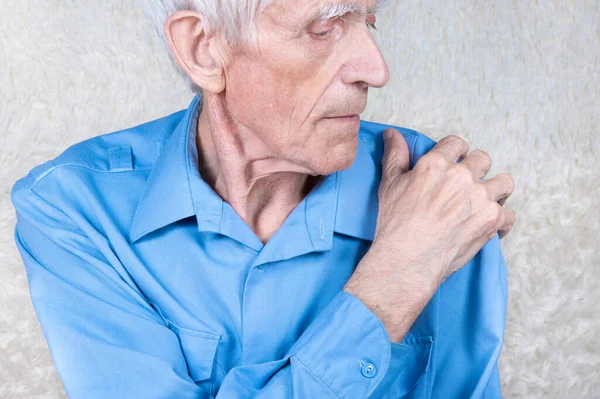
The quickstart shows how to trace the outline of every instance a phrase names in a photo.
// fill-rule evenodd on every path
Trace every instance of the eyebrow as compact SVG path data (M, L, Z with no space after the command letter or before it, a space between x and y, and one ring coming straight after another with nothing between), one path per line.
M317 10L313 16L309 21L307 25L317 22L339 17L349 13L359 14L363 8L362 5L354 1L345 1L338 3L329 3L325 4ZM375 13L388 2L385 0L377 0L374 6L370 7L366 10L366 16Z

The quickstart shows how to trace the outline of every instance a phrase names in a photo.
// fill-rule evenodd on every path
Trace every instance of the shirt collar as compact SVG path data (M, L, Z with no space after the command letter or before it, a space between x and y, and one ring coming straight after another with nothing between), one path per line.
M195 96L161 151L147 181L133 218L129 239L131 244L145 235L169 224L193 215L197 216L198 230L223 233L235 212L229 204L221 199L202 178L198 169L198 155L196 145L196 127L202 104L199 97ZM306 198L304 210L310 240L317 251L331 249L333 231L359 238L373 241L378 210L377 193L380 177L380 168L371 154L376 147L373 135L362 131L365 122L361 121L360 141L354 163L350 168L333 173L325 177ZM235 229L230 229L225 233L254 248L260 248L262 244L246 223L235 225ZM300 211L299 207L289 216L296 217ZM180 112L169 117L182 117Z
M166 118L180 117L181 119L163 146L146 182L146 186L138 204L133 220L129 238L131 244L145 235L169 224L196 214L195 204L191 195L190 178L200 178L197 163L197 152L188 139L189 133L196 132L192 125L197 116L199 101L199 97L195 96L183 116L179 112ZM215 212L216 203L207 198L207 203L212 203L214 207L205 209L203 213L210 215ZM195 134L193 143L195 146Z
M373 159L380 159L372 153L380 148L376 145L377 137L365 131L364 126L365 122L361 120L361 127L359 131L359 143L355 159L350 168L340 171L340 189L334 231L373 242L378 212L378 190L381 173L381 165Z

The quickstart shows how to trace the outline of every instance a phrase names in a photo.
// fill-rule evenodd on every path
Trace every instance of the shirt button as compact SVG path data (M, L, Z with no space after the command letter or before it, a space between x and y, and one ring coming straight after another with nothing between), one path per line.
M365 363L362 367L361 371L364 376L368 378L370 378L376 375L377 371L377 370L374 364L370 363Z
M264 268L269 264L265 264L257 266L257 269L262 273L264 273Z

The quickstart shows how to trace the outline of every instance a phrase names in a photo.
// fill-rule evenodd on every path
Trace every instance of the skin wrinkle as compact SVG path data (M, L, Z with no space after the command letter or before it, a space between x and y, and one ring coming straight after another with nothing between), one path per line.
M355 13L345 21L324 22L327 26L322 31L339 22L340 36L327 35L324 39L314 37L313 27L305 25L316 11L326 9L327 4L354 4L364 11L377 7L375 0L336 1L326 0L279 0L268 5L257 19L257 48L248 54L236 54L223 39L186 27L193 22L183 14L176 21L172 41L182 43L179 56L173 54L195 83L204 89L204 99L197 127L197 141L202 176L218 195L226 201L252 229L264 244L323 176L348 168L353 163L358 145L358 121L344 121L327 117L361 113L366 107L369 87L383 87L390 77L387 66L366 24L365 13ZM187 17L195 15L201 17L198 13L188 12ZM199 34L191 39L185 35ZM199 59L204 60L203 65L195 62ZM337 6L336 10L343 10L345 6Z
M288 123L288 125L292 126L291 125L292 118L296 109L297 103L298 103L298 99L296 98L292 107L292 109L290 113L290 117ZM288 135L289 137L290 133L288 130Z

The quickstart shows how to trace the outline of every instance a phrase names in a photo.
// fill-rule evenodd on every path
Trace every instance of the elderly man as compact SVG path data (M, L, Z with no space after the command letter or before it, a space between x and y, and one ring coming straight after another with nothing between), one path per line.
M374 0L157 0L149 5L174 61L196 94L187 109L150 122L75 144L54 159L37 166L13 185L12 198L18 218L14 237L25 264L33 304L65 390L73 398L501 398L497 361L503 341L507 294L507 273L498 241L512 229L515 212L503 206L514 187L507 173L483 181L492 164L485 151L469 151L466 142L452 135L437 143L416 131L359 120L370 87L383 87L388 80L388 68L371 34L378 5Z

